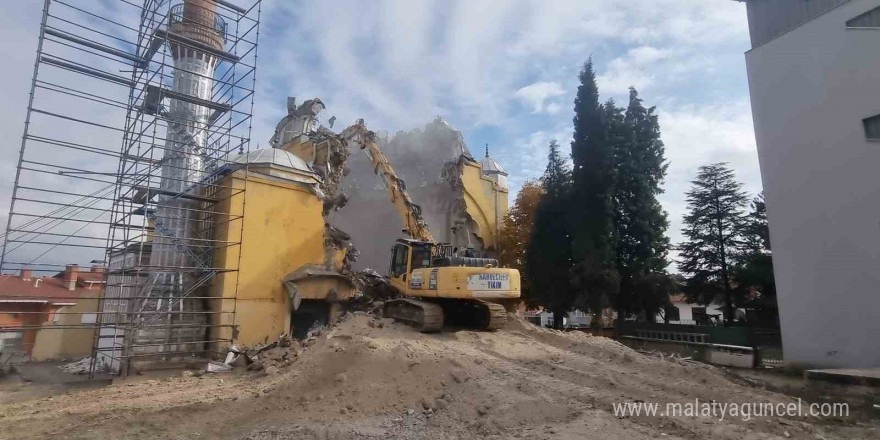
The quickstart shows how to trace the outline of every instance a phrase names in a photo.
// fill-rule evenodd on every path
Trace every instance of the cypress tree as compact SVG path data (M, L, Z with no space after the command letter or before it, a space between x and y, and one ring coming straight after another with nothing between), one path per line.
M579 75L580 83L574 104L574 138L572 142L573 178L573 197L569 220L572 232L572 254L574 262L571 272L571 283L580 304L586 305L594 317L593 324L598 326L602 309L617 292L618 281L614 263L613 192L614 177L611 141L615 139L618 116L613 103L610 107L599 104L599 96L592 59L588 59Z
M558 143L554 140L549 144L548 163L542 178L544 193L541 198L535 214L533 234L526 249L526 271L530 293L529 304L543 304L554 316L554 327L562 328L564 315L573 307L574 299L568 281L571 259L570 236L567 222L563 221L570 201L570 170L560 154Z
M673 288L666 271L669 242L666 232L668 225L667 217L656 197L663 192L661 186L668 167L664 155L665 149L660 137L659 123L654 106L646 110L635 88L631 86L628 105L623 120L624 139L614 144L614 166L616 179L614 184L615 262L620 278L620 289L615 304L620 320L630 312L642 310L650 321L668 302L668 292Z

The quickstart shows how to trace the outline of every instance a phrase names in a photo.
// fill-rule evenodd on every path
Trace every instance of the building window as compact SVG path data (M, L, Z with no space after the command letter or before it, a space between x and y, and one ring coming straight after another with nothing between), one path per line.
M857 28L880 28L880 7L877 7L869 11L851 19L846 22L846 27Z
M863 124L866 138L872 140L880 140L880 114L867 118L862 120Z

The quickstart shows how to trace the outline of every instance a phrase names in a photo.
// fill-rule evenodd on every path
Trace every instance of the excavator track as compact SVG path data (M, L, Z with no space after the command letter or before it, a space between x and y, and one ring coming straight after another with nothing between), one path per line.
M491 331L504 327L507 322L507 313L504 306L500 304L492 303L483 301L479 301L487 308L488 315L488 323L483 329Z
M456 325L472 329L493 331L505 326L507 322L507 313L503 305L486 301L474 299L450 299L441 302L443 305L447 320L452 325Z
M434 303L413 299L406 298L387 301L384 306L384 316L403 322L417 329L422 332L437 332L442 329L444 321L444 313L443 308L439 305Z

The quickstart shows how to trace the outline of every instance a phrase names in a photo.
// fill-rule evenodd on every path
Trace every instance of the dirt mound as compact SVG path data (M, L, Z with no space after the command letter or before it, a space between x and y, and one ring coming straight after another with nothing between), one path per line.
M365 438L481 438L485 437L566 438L701 438L725 439L790 437L813 438L818 431L829 440L836 436L801 420L779 421L775 418L731 419L683 417L616 417L612 408L615 403L650 402L761 402L790 402L793 398L730 382L718 369L700 364L686 364L643 355L609 339L578 333L562 333L514 320L504 329L492 333L450 329L439 334L421 334L399 323L356 313L300 346L278 347L263 352L264 371L237 370L229 374L182 377L138 382L130 380L102 389L0 407L0 438L42 438L61 435L67 438L225 438L236 439ZM861 430L857 436L871 436Z

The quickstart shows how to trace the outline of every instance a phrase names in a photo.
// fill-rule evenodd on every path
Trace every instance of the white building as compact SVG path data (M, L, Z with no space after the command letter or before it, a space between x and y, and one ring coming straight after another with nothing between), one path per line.
M536 325L544 327L554 327L554 314L544 308L539 310L523 311L520 314L521 317ZM591 316L579 310L575 310L568 313L563 318L563 328L585 328L589 327L591 320Z
M669 298L671 305L676 309L664 312L670 313L669 320L669 324L676 324L693 325L698 324L697 319L695 316L701 314L717 323L722 322L723 312L723 304L713 303L706 305L702 305L687 302L685 295L681 294L671 294ZM660 323L665 322L665 317L662 313L658 313L654 321Z
M785 361L804 366L854 367L880 367L880 244L880 0L746 0L752 48L746 55L755 132L768 211Z

